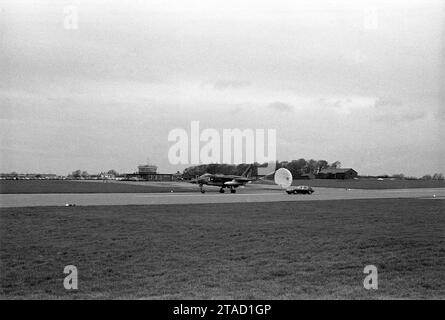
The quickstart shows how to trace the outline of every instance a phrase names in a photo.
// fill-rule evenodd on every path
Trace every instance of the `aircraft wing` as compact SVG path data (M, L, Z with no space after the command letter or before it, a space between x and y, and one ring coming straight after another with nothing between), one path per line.
M233 179L229 181L224 182L224 185L229 186L241 186L249 182L252 179L244 178L236 178L238 179Z
M224 185L229 186L239 186L244 185L242 184L244 183L240 182L234 180L229 181L225 182L224 181Z

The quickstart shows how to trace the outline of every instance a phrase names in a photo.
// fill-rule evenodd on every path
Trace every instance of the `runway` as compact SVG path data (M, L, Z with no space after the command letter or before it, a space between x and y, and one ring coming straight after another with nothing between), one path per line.
M64 206L67 204L73 204L77 206L120 205L151 205L184 204L229 203L246 203L292 201L315 201L349 199L403 198L445 199L445 188L398 189L373 190L353 189L325 188L315 188L315 193L311 195L288 195L282 190L278 190L274 188L267 189L251 188L239 189L236 194L225 193L221 194L214 190L209 190L205 195L197 192L175 193L123 193L79 194L0 194L0 207L6 208L11 207L52 206Z

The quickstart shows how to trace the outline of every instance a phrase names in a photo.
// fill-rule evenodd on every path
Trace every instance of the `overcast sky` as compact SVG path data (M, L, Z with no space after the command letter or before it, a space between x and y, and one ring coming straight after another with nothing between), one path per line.
M122 172L132 172L149 157L165 173L185 168L169 164L167 155L172 143L167 140L169 131L176 128L189 129L191 120L199 120L201 128L277 129L277 159L286 160L305 158L339 160L344 167L353 167L361 174L402 173L419 176L429 173L445 172L444 155L445 10L443 1L226 1L36 1L0 0L0 126L1 144L0 171L68 173L78 168L94 173L112 168ZM78 29L64 29L67 15L66 7L74 5L78 11Z

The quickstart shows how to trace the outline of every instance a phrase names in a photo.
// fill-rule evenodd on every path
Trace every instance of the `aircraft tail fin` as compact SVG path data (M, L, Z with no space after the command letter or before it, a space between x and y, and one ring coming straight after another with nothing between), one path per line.
M252 176L254 166L253 165L249 165L246 169L242 174L241 176L249 178Z

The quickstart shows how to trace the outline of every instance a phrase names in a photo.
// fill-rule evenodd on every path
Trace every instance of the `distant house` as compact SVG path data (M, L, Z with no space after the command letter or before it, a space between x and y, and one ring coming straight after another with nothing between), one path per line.
M306 180L315 179L315 175L312 173L305 173L295 177L295 179L301 179Z
M179 171L177 171L174 175L173 173L173 178L176 180L183 180L183 176L181 172Z
M354 169L350 168L335 168L329 169L321 169L317 175L317 178L322 179L352 179L358 176L358 174Z
M142 181L173 181L176 179L174 174L170 174L152 173L131 173L129 174L125 174L125 180Z
M63 178L55 174L49 174L29 173L24 173L26 174L20 173L0 173L0 179L3 180L50 180L59 179Z
M106 180L116 180L116 176L114 174L110 173L101 172L101 173L97 175L97 179Z

